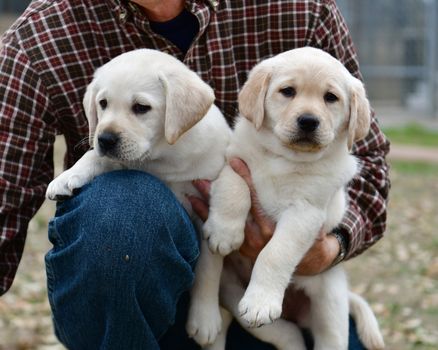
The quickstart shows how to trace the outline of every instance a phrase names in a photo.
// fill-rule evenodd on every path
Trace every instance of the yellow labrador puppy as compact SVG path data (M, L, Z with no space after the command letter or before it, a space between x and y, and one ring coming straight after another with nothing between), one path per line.
M224 164L224 155L231 131L218 108L214 106L214 94L212 89L182 63L170 55L155 50L141 49L122 54L96 70L93 80L87 88L83 103L89 125L91 149L71 168L61 174L49 184L46 195L50 199L72 195L73 190L81 187L98 175L113 170L126 168L146 171L158 177L170 187L187 210L191 208L185 196L196 192L191 183L192 180L201 178L215 179Z
M273 237L259 255L253 268L249 285L245 291L227 266L223 275L221 296L222 302L242 322L254 328L274 322L281 316L284 293L298 264L315 240L321 228L328 233L341 222L346 206L345 187L358 170L358 161L349 152L353 142L366 136L369 130L370 110L363 84L351 75L339 61L321 50L307 47L286 52L262 62L253 69L239 96L241 116L238 120L227 151L227 158L239 157L247 163L262 207L277 224ZM348 313L352 313L358 325L359 336L368 349L382 349L384 345L375 317L365 300L349 291L345 274L341 265L313 277L294 276L292 281L299 288L303 288L311 300L311 309L306 326L310 327L315 340L315 350L340 350L348 348ZM226 165L212 186L209 218L204 226L204 234L212 251L224 255L238 249L244 240L244 226L251 206L249 189L241 177ZM290 349L306 349L296 330L283 347ZM210 323L207 318L197 319L199 313L188 320L198 326L197 332L205 332ZM265 327L255 328L262 332ZM235 255L232 259L243 259Z

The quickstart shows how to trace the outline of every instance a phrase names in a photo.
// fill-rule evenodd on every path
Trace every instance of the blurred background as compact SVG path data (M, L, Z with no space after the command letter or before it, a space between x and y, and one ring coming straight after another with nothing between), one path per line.
M388 211L388 225L386 236L361 256L344 264L349 273L351 288L365 296L371 304L380 322L388 349L438 349L438 140L438 0L336 0L349 26L358 52L362 71L369 96L381 125L392 144L390 157L392 187ZM9 292L0 298L0 349L62 349L53 334L45 286L44 255L50 248L46 233L48 220L54 213L53 203L45 203L31 223L23 259L13 286ZM26 7L29 0L0 0L0 36ZM61 171L64 148L62 137L56 143L56 174Z
M438 88L437 79L438 59L438 38L437 27L438 5L436 0L371 0L365 1L353 0L337 0L339 5L346 19L358 50L361 63L361 69L366 81L369 94L376 108L386 108L390 110L386 114L410 115L412 114L437 118Z

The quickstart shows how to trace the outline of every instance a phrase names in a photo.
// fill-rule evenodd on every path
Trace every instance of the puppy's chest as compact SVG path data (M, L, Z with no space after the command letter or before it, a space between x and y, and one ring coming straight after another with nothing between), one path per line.
M327 205L334 194L340 187L333 183L322 174L305 173L302 169L294 169L293 167L283 172L277 173L271 168L272 164L267 163L264 167L259 167L253 168L250 166L254 185L261 205L267 214L272 218L278 220L280 215L287 209L291 207L306 203L321 209L326 209Z

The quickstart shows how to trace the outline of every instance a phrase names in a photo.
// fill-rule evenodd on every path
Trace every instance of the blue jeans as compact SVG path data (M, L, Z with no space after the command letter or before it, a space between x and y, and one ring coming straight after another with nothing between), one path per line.
M188 293L194 278L194 265L199 254L196 232L188 216L169 189L154 177L142 172L124 170L103 174L84 187L72 198L58 204L56 214L49 224L49 238L54 247L46 256L48 292L56 335L67 348L72 350L103 349L131 350L142 349L151 350L156 349L183 350L200 349L185 334L185 320L189 301ZM235 324L230 331L227 349L271 349L273 348L252 338ZM349 349L364 349L358 346Z

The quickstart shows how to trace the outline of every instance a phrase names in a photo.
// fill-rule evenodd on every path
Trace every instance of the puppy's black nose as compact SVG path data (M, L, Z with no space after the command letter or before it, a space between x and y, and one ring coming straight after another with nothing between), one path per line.
M319 119L315 116L311 114L304 114L297 118L298 127L305 133L310 133L316 130L320 124Z
M119 140L119 136L116 134L109 132L102 132L98 137L98 144L101 150L105 152L113 150L116 146Z

